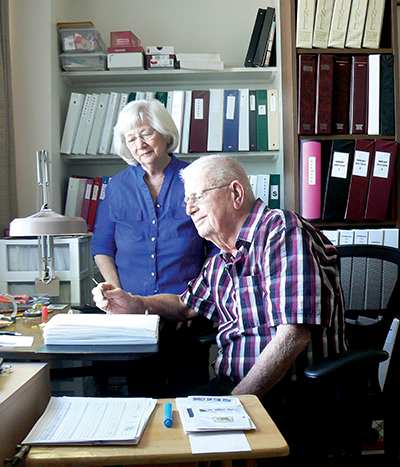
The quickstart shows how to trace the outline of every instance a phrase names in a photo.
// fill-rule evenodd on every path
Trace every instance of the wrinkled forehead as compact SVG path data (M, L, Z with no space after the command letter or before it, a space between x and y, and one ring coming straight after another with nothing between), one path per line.
M192 194L197 194L209 187L209 183L206 178L199 176L201 175L196 174L191 176L186 179L184 184L185 196L189 196Z

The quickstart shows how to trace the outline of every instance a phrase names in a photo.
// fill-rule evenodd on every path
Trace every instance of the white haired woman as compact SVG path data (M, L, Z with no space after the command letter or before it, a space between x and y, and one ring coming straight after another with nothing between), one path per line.
M186 215L182 202L184 198L184 187L179 175L181 169L189 164L176 158L172 153L178 144L179 134L172 118L162 103L156 100L144 101L134 101L126 105L119 115L114 131L114 145L117 153L130 166L112 178L106 190L106 195L99 208L92 243L92 254L105 280L131 293L146 296L161 293L182 294L190 280L197 276L207 257L216 254L215 247L200 237L190 217ZM149 368L149 374L127 375L128 379L136 377L136 381L129 381L130 394L158 397L172 396L187 385L197 385L193 380L208 379L208 350L198 347L194 337L200 330L198 324L176 330L172 323L164 323L160 338L159 351L151 366L147 358L144 364ZM139 382L148 381L146 385L139 391ZM197 363L192 361L194 353L198 355Z

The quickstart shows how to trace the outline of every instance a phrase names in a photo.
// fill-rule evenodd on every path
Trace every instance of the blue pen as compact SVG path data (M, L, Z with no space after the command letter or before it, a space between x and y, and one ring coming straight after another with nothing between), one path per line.
M166 402L164 406L164 426L169 428L170 427L173 425L173 412L172 405L170 402Z

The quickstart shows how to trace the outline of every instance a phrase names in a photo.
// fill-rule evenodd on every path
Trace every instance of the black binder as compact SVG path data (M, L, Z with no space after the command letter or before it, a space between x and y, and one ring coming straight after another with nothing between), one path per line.
M267 9L260 8L258 11L252 33L247 53L244 64L245 67L254 67L253 62L259 40Z

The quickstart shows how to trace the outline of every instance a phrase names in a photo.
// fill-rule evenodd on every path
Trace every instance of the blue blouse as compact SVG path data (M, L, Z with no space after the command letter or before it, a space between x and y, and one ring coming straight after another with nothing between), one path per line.
M215 246L201 238L182 204L184 197L184 187L179 175L179 170L189 164L173 157L164 172L164 180L155 206L144 178L145 172L141 165L131 166L112 178L106 190L106 196L100 205L91 246L93 255L102 254L114 257L122 288L131 293L146 296L158 293L169 293L180 294L186 289L188 281L197 277L206 258L219 252Z

